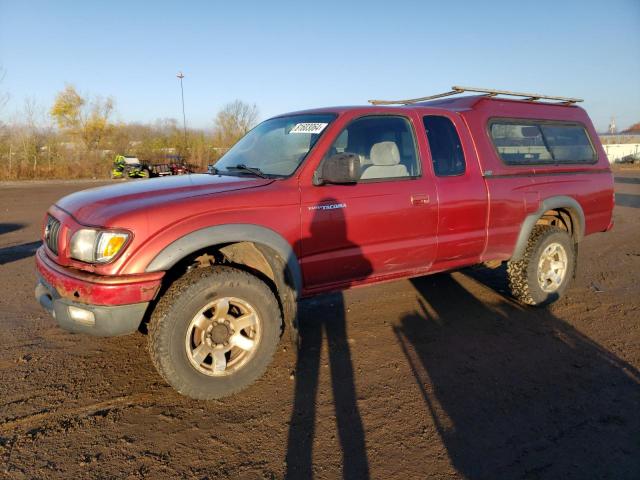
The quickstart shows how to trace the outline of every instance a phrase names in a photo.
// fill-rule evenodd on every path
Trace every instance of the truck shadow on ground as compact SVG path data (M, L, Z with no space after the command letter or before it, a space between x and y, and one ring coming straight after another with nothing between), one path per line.
M506 297L485 291L482 301L469 291L470 285L475 293L487 286L498 292L507 288L495 272L470 269L463 273L435 275L412 280L420 307L418 311L404 316L394 331L412 371L434 425L447 449L452 465L465 478L638 478L640 474L640 450L637 434L640 428L638 408L640 397L639 371L597 344L546 309L525 308Z
M6 234L15 231L19 230L25 227L25 224L15 223L0 223L0 235Z
M0 265L9 263L33 256L42 243L40 240L35 242L32 242L0 248Z
M640 208L640 195L627 194L623 193L615 193L615 202L617 206L622 206L636 208Z
M634 177L614 177L614 179L615 183L626 184L640 184L640 178Z

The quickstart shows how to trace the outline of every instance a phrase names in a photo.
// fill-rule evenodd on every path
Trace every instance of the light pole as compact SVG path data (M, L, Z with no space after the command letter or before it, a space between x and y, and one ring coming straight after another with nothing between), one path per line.
M184 75L180 70L176 76L180 81L181 93L182 104L183 118L183 129L184 135L185 149L187 145L186 117L185 115L184 98L183 81Z

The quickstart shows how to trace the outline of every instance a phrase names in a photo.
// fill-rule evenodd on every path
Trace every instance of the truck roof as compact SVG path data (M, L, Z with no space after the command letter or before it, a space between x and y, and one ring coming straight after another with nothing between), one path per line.
M504 107L510 106L509 110L520 109L535 112L543 117L554 117L561 112L574 111L584 111L581 107L574 104L541 102L521 99L515 99L495 98L484 95L467 95L462 97L440 99L401 105L350 105L325 107L296 111L277 116L304 114L322 114L331 113L340 114L351 111L378 112L401 109L414 110L427 108L456 112L462 112L476 110L500 110Z
M453 86L450 91L425 97L401 100L369 100L370 105L343 106L319 108L293 112L294 114L325 113L335 113L339 114L349 111L378 111L390 107L395 108L412 109L421 108L440 109L455 112L461 112L484 108L499 110L504 106L510 106L509 111L517 110L519 106L524 109L537 112L538 115L554 117L561 111L569 108L584 111L575 105L583 100L578 98L545 95L536 93L530 93L472 87ZM477 93L472 95L459 95L469 93Z

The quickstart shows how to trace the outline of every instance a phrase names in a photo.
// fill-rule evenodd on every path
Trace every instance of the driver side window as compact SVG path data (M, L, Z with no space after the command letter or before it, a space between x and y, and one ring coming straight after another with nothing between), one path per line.
M360 161L360 182L372 181L388 179L401 179L419 176L420 172L413 132L409 121L405 118L397 116L370 116L357 119L352 122L343 130L327 153L327 157L340 153L351 153L357 155Z

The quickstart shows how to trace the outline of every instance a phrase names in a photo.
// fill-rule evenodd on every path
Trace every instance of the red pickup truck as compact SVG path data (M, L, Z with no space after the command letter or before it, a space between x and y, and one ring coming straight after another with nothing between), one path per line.
M86 190L64 197L48 209L43 228L43 243L36 256L38 279L35 296L65 330L107 336L126 334L147 326L151 359L165 380L184 395L201 399L218 398L242 390L265 371L286 328L297 339L297 300L321 292L456 269L476 264L505 262L511 293L526 305L546 305L563 295L575 273L578 245L584 236L611 229L614 202L612 173L591 121L576 99L456 87L450 92L416 100L373 101L371 106L324 108L281 115L265 121L248 133L206 174L155 179Z

